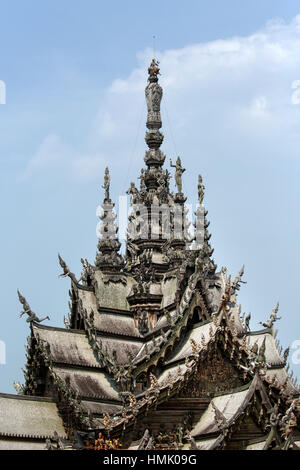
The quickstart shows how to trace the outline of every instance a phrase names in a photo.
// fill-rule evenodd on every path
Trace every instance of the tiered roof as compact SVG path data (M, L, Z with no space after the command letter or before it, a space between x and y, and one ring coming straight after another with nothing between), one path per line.
M232 281L225 268L218 271L214 261L208 228L207 212L203 205L204 187L201 176L198 181L198 204L193 235L187 222L186 199L182 191L182 176L185 170L179 156L174 164L177 193L170 192L170 172L163 168L165 156L160 149L162 142L160 106L163 90L158 83L159 67L154 59L150 65L146 97L148 111L146 141L148 148L145 155L146 168L141 170L139 190L132 182L128 193L131 197L132 212L129 219L125 256L121 256L113 202L110 198L110 170L105 170L104 186L105 192L100 219L100 236L95 266L82 259L83 272L79 281L59 255L63 275L71 278L70 312L65 329L45 326L31 310L24 297L22 301L30 325L24 386L18 386L20 395L14 398L18 406L15 412L26 416L27 408L42 406L49 419L51 429L46 430L36 421L36 438L50 439L52 431L73 443L77 431L113 436L123 442L123 448L246 449L280 448L298 448L300 440L299 413L299 390L286 369L288 352L280 353L273 325L278 318L274 309L265 330L250 332L248 316L245 320L237 301L237 293L241 286L244 267ZM6 446L7 423L0 421L0 445ZM22 426L26 436L32 436L29 423L24 419ZM0 402L9 407L12 398L2 396ZM16 427L15 436L22 437ZM26 446L23 441L14 446ZM10 427L15 427L11 416ZM64 433L60 428L63 421Z

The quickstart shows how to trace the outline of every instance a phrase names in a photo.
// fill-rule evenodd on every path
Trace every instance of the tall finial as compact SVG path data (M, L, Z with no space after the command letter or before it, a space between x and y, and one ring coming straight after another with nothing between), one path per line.
M154 34L153 39L153 57L155 61L156 51L156 38Z
M102 210L100 217L101 222L98 227L99 238L98 245L98 251L95 263L97 269L112 271L119 271L123 265L123 258L118 252L121 246L117 236L118 228L115 221L117 216L114 211L114 203L109 198L109 183L110 181L108 169L106 169L105 187L106 195L104 202L101 204Z
M148 166L161 166L164 162L165 157L159 148L163 141L163 136L159 130L162 126L160 110L160 105L163 93L162 87L158 84L158 75L160 75L159 62L153 58L148 70L148 83L146 87L145 92L147 107L147 120L146 125L148 129L145 139L149 149L146 153L145 161Z

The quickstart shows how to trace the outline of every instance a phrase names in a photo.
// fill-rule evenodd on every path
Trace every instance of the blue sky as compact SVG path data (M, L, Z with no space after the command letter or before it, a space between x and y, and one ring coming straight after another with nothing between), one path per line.
M69 282L58 278L57 251L61 252L73 271L79 274L81 256L94 261L96 248L96 208L102 197L101 188L105 166L110 165L114 199L125 192L143 164L145 121L144 87L146 83L146 67L152 55L152 36L156 34L164 91L162 112L165 141L163 145L168 161L179 153L185 166L184 189L193 204L196 198L198 172L203 173L216 262L235 275L244 262L247 285L243 286L239 296L243 311L252 312L252 329L258 328L258 321L267 319L276 302L280 301L279 339L284 347L300 339L299 260L299 235L300 105L293 103L293 83L300 78L300 8L297 1L177 1L47 1L13 1L0 3L0 77L7 85L7 104L0 105L1 285L1 322L0 339L6 343L7 364L0 366L0 391L13 392L13 380L23 381L21 369L25 361L24 346L29 330L24 318L19 319L20 306L16 294L17 287L27 297L34 311L41 316L49 314L53 325L62 326L67 307ZM295 375L300 376L300 365L292 365Z

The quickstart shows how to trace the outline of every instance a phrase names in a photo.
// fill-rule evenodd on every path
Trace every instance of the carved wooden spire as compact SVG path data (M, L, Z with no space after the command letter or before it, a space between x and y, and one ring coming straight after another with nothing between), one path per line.
M195 229L194 234L194 244L193 248L200 251L201 257L201 261L204 267L210 271L215 272L216 266L211 258L214 251L210 244L211 235L208 230L210 223L207 219L207 215L208 213L205 209L203 203L205 192L205 187L203 183L202 177L200 174L198 177L198 204L197 209L195 213L196 218L194 224Z
M159 129L163 126L162 125L160 110L160 105L163 93L162 87L158 84L159 66L158 68L159 62L153 59L148 69L148 83L146 87L145 92L147 107L147 120L146 125L148 129L145 139L149 149L146 153L145 158L145 162L149 168L163 165L165 158L164 154L159 149L163 141L163 136Z
M119 270L123 264L123 258L118 252L121 246L117 235L118 229L115 221L116 219L116 215L114 209L115 204L111 201L109 193L110 183L110 177L108 168L106 168L105 172L103 189L105 190L105 195L102 205L101 203L102 212L99 218L101 221L99 229L100 235L98 246L99 251L96 256L96 267L105 270Z

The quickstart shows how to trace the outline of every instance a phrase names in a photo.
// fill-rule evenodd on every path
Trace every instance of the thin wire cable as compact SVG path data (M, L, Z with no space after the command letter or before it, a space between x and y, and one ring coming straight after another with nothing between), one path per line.
M168 110L167 109L166 100L164 97L164 102L163 106L165 113L166 111L167 123L167 127L169 127L169 133L171 137L172 142L174 147L175 153L176 154L178 155L177 147L175 141L174 136L172 130L171 122L169 116Z
M143 102L140 114L139 122L138 124L137 131L133 147L131 154L130 153L129 163L127 167L127 172L125 176L123 184L123 188L125 188L126 181L128 180L128 175L129 177L132 166L133 158L134 160L137 144L138 139L140 132L142 119L144 112L145 107L145 103ZM127 189L123 190L126 191L126 190Z
M166 100L164 97L164 101L163 108L166 113L167 121L167 127L169 127L169 134L171 137L172 142L175 152L175 153L177 156L181 154L179 153L178 152L178 151L174 136L172 129L171 120L170 120L166 102ZM183 180L182 183L182 185L185 193L185 185Z

